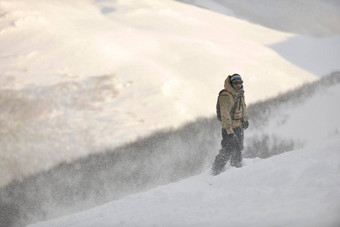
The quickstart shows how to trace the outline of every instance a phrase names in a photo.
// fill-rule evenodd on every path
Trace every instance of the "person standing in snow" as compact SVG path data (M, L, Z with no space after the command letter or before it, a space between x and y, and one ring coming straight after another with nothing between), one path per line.
M216 175L222 172L229 159L231 166L238 167L242 167L242 151L244 147L243 143L244 141L244 129L248 128L249 125L244 94L243 84L243 80L239 74L234 74L226 78L224 85L224 89L220 91L217 103L217 118L221 121L222 127L222 139L221 144L222 148L220 149L219 153L215 158L212 168L212 174Z

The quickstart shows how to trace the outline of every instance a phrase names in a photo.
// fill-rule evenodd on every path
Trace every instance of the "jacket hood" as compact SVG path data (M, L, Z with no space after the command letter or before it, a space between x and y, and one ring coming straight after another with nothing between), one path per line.
M224 88L233 94L233 95L237 96L242 93L244 93L243 89L240 91L235 90L232 86L230 80L231 76L229 75L226 79L224 83Z

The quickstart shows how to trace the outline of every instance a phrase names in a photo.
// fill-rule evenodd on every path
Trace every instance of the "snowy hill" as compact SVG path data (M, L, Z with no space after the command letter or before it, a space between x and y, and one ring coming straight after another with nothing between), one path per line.
M340 160L340 137L338 135L329 138L319 145L283 154L267 159L253 159L245 160L245 166L240 169L230 168L215 178L207 173L175 183L159 187L149 191L132 195L90 210L47 222L28 226L33 227L64 227L125 226L214 226L260 226L269 227L273 226L306 227L332 227L339 226L340 222L339 214L340 208L340 176L339 172Z
M183 2L208 9L220 13L233 16L250 21L273 29L310 36L332 36L340 34L340 26L339 22L340 18L340 11L339 13L340 4L338 0L326 0L322 1L316 0L279 0L275 1L267 0L256 1L250 0L240 0L236 1L230 0L176 0L182 2Z
M25 179L21 182L14 182L0 192L1 201L6 205L2 208L4 212L3 220L25 223L31 223L66 215L114 200L124 199L125 196L148 190L158 186L163 185L206 172L211 167L211 163L219 148L220 138L220 126L215 117L210 119L201 119L189 124L182 128L158 133L122 147L100 154L92 155L71 163L65 163L46 172L40 173ZM314 164L317 169L310 172L313 177L324 162L330 162L332 166L336 166L336 155L338 155L338 146L340 123L338 119L340 108L336 104L340 97L340 75L338 73L323 78L318 81L272 99L257 103L249 106L249 113L252 120L246 135L246 148L244 152L246 167L252 168L251 172L263 171L261 175L253 175L248 179L245 174L240 174L240 180L255 182L265 178L272 183L281 179L289 182L290 176L295 176L293 170L299 168L314 169L310 166ZM270 161L263 161L255 158L268 158L288 151L292 154L279 155L274 159L286 163L290 158L293 166L272 166ZM308 158L309 162L304 163L300 160L299 167L295 165L295 153L303 153L303 157L312 150L315 155ZM328 189L337 191L338 181L322 176L315 181L323 180L332 187ZM239 171L228 167L226 174L232 173L232 177L237 178ZM317 190L313 184L307 184L300 187L310 187L314 194ZM322 148L330 149L330 155L325 157L321 155L327 153ZM322 121L310 122L321 117L326 116ZM206 173L199 179L209 179ZM76 217L73 222L78 223L80 218ZM157 218L149 221L158 222ZM334 198L334 205L338 204ZM290 188L295 187L293 182ZM255 166L256 163L264 163ZM309 200L308 195L305 200ZM312 198L311 203L315 202Z
M271 112L269 123L260 131L272 134L297 139L308 143L303 148L266 159L246 159L244 168L238 169L228 167L226 171L217 177L213 177L206 173L175 183L159 187L149 191L135 194L93 209L58 219L30 226L34 227L51 226L186 226L255 226L338 226L340 222L339 216L340 206L340 174L339 170L340 162L340 138L339 133L340 123L337 119L340 114L340 109L336 102L340 97L339 75L337 77L338 85L320 88L317 93L301 102L303 98L297 102L293 99ZM312 122L322 117L323 121Z
M281 22L269 28L250 18L245 21L231 14L225 15L172 0L128 0L124 1L104 0L18 0L14 1L0 0L0 225L10 226L10 222L21 225L55 218L84 210L139 192L144 191L202 173L209 168L220 143L219 125L214 116L217 91L221 89L226 75L237 72L245 79L246 96L253 122L247 132L245 158L267 158L286 151L301 149L304 153L312 146L338 136L339 126L337 105L328 105L338 102L338 74L328 77L322 77L340 69L340 36L318 38L298 35L292 30L279 31ZM320 20L326 30L322 35L337 34L338 3L333 8L321 7L320 15L332 15L336 23L328 18ZM287 96L271 99L277 95L321 78L314 90L300 89ZM315 122L315 118L326 115L327 122ZM289 8L296 7L283 1L275 1ZM255 12L263 13L263 8L248 8ZM315 110L316 105L326 111ZM250 167L254 160L246 160ZM318 98L309 98L316 93Z
M107 148L114 148L166 128L175 128L195 119L214 115L216 91L220 90L227 74L238 72L243 76L246 84L248 104L268 98L339 69L339 37L334 37L331 41L300 36L296 41L296 34L281 32L228 16L169 0L107 1L77 0L72 1L60 0L47 1L33 0L23 0L9 1L1 0L0 5L0 105L7 107L0 110L0 186L6 185L14 179L20 179L43 170L47 170L65 161L69 162ZM303 48L307 53L298 49L301 43L309 44Z

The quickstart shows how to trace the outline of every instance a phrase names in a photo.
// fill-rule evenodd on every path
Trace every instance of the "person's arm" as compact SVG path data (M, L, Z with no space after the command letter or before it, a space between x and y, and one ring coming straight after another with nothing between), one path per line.
M243 95L243 106L244 114L243 114L245 122L246 121L250 120L249 119L247 112L247 107L245 102L245 98Z
M233 133L232 124L232 119L230 113L232 106L232 99L231 95L226 92L224 92L220 95L219 100L221 115L221 120L222 128L224 128L227 130L227 134L231 134Z
M243 114L244 118L242 119L244 119L242 123L244 129L247 129L249 126L249 118L247 113L247 109L245 101L245 97L243 97L243 108L244 112Z

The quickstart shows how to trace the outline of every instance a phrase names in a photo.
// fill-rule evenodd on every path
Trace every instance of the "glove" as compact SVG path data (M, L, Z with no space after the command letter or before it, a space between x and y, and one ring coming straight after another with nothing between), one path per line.
M246 129L249 127L249 122L244 120L243 118L241 120L242 126L245 130Z
M242 124L244 129L247 129L249 126L249 122L248 121L244 121L243 124Z

